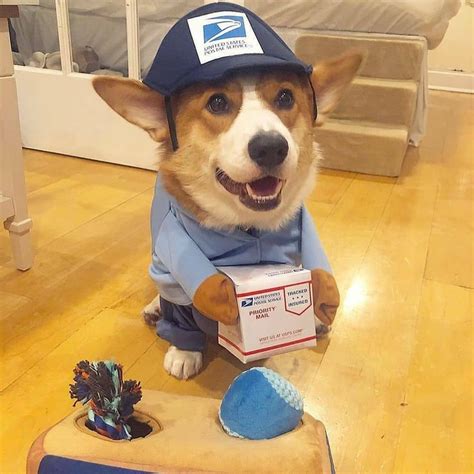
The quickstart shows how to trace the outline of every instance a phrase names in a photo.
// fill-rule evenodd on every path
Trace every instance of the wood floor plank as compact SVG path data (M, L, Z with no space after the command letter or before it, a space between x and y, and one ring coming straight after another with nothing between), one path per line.
M114 173L110 173L110 164L88 160L79 160L73 157L28 149L24 149L25 168L27 180L27 191L32 193L45 186L51 185L64 178L72 178L76 180L83 180L84 184L89 183L110 185L119 187L123 186L127 189L131 189L140 192L154 184L154 173L150 171L122 166L114 166Z
M473 258L474 254L474 214L472 200L448 200L440 199L437 203L426 266L425 275L427 279L443 282L468 288L474 288Z
M335 204L320 202L308 199L305 204L308 210L312 216L315 223L319 231L324 226L326 221L333 211L335 207Z
M33 234L33 246L37 249L58 237L71 231L110 209L126 201L135 195L135 191L131 191L109 187L104 184L97 185L84 183L70 178L64 178L29 195L29 210L34 219L35 227ZM51 222L55 223L52 227Z
M9 293L4 291L0 290L0 302L1 300L0 309L0 320L7 318L11 313L19 308L19 307L28 305L31 309L32 304L32 300L23 296L16 294Z
M326 221L346 192L356 175L355 173L325 169L320 169L317 178L317 183L316 185L306 200L306 205L313 218L318 229L322 228Z
M326 219L320 229L320 237L332 266L340 291L345 291L364 256L371 241L392 191L394 184L394 179L390 180L364 176L352 181L330 216Z
M416 331L416 342L406 385L401 429L398 443L395 472L474 472L473 451L473 414L474 400L472 387L474 386L473 351L472 298L474 291L432 281L424 281Z
M446 120L448 116L451 116L450 111L452 104L451 99L444 94L435 91L430 93L430 104L427 119L427 123L426 132L422 142L422 147L438 150L443 150L447 138L446 129Z
M357 174L356 173L327 169L320 169L317 178L316 184L308 199L311 200L333 204L337 204L346 191L351 182L352 182Z
M450 121L448 126L451 133L447 134L442 161L443 171L440 175L439 186L432 231L426 265L425 278L474 289L474 209L473 205L474 183L474 143L472 138L474 134L474 101L470 96L468 100L455 94L452 99L456 107L451 106Z

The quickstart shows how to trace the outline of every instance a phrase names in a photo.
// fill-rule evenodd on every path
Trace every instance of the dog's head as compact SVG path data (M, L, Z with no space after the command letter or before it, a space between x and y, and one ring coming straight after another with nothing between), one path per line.
M338 58L316 64L310 78L289 71L243 72L218 82L193 85L174 95L172 99L172 108L175 118L179 148L173 152L170 141L163 96L137 81L102 77L94 79L94 88L104 101L125 119L147 131L152 138L162 145L163 153L160 162L160 171L166 187L182 206L195 215L203 225L218 228L249 227L260 229L276 229L293 217L314 184L319 151L313 140L317 140L317 131L313 131L335 107L360 66L362 55L355 51ZM312 93L310 81L316 93L319 117L314 123Z

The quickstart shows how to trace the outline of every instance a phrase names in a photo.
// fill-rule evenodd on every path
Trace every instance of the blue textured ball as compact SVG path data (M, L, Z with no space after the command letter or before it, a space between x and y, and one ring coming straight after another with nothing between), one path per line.
M220 407L219 416L223 428L229 435L256 440L261 439L269 439L293 430L299 423L303 414L303 400L300 394L293 385L274 371L264 368L253 368L239 375L233 382L225 394Z

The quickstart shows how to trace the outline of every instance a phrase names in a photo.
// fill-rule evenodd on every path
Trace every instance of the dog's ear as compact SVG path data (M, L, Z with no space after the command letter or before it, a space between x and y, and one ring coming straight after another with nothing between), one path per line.
M160 142L165 140L168 136L166 115L163 96L140 82L135 80L112 77L98 77L93 79L93 87L99 96L116 112L128 121L140 127L149 133L154 140Z
M319 62L314 67L311 77L311 81L316 94L318 109L318 116L316 121L316 125L321 125L330 113L334 110L359 69L365 56L360 50L352 50L340 56Z

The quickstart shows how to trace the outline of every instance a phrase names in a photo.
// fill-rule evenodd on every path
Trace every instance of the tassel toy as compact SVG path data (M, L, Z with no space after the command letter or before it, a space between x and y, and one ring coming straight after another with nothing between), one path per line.
M106 437L115 440L128 440L132 439L131 429L127 422L134 410L133 406L142 399L142 393L140 383L133 380L123 381L122 366L111 361L90 362L86 360L78 363L74 369L74 383L70 385L70 397L75 400L74 407L79 401L84 405L89 404L87 427Z

